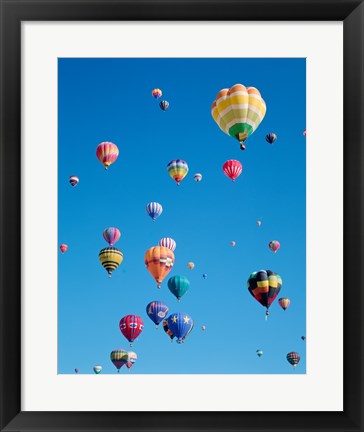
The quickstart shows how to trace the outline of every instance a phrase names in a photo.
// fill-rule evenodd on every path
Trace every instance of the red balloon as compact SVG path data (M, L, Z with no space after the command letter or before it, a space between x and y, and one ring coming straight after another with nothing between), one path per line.
M120 320L119 326L120 330L126 339L130 342L130 346L132 346L132 342L142 333L144 326L144 324L142 318L136 315L127 315Z
M224 164L222 168L226 176L229 177L233 182L242 173L242 169L243 169L242 165L239 161L235 160L229 160L224 163Z
M65 244L61 244L60 247L61 252L63 253L67 251L68 250L68 246Z

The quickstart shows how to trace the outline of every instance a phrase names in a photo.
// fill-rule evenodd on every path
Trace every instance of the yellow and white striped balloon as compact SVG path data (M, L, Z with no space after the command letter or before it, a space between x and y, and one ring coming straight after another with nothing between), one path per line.
M222 131L239 141L242 149L245 149L245 141L257 128L264 118L266 111L266 105L260 94L259 90L253 87L246 87L241 84L236 84L229 89L223 89L217 94L216 99L213 103L211 109L212 116Z

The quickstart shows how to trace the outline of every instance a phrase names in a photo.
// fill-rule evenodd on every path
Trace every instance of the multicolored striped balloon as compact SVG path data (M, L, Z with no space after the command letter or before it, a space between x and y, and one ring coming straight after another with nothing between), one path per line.
M111 142L101 142L97 147L96 151L96 155L99 160L104 166L106 170L107 170L109 166L117 160L119 153L118 147L113 143Z
M202 179L202 174L198 173L197 172L194 176L194 180L197 182L200 182Z
M66 252L68 249L68 245L66 244L62 244L60 245L60 249L62 253L62 254Z
M162 95L162 90L158 88L156 88L152 90L152 94L153 98L157 99L161 97Z
M274 133L268 133L265 138L268 143L273 144L277 139L277 135Z
M147 305L146 310L147 313L149 318L153 321L156 326L158 330L158 326L163 319L167 316L169 308L168 307L164 302L158 301L152 301Z
M296 352L289 352L286 357L288 362L294 367L296 367L300 361L300 355Z
M211 113L213 118L223 132L238 140L240 144L241 149L245 150L245 141L257 128L264 118L266 111L266 105L259 91L253 87L246 87L241 84L236 84L232 87L223 89L217 94L216 98L211 107Z
M134 342L142 332L144 328L144 323L141 317L136 315L128 315L123 317L120 321L119 326L121 332L124 336L130 343L130 346L132 346L132 342Z
M282 280L280 276L276 273L269 270L260 270L251 274L247 282L247 287L250 293L260 304L266 308L266 320L269 314L268 310L271 305L279 293L281 289L282 285Z
M100 374L102 371L102 366L96 366L94 367L93 368L93 372L94 370L95 374Z
M274 240L270 242L268 246L269 246L269 249L273 251L275 253L277 252L280 247L280 242L276 240Z
M166 111L169 107L169 105L170 105L168 101L164 100L162 100L159 104L159 105L162 110L162 111Z
M186 276L178 275L171 277L168 281L168 287L171 293L177 298L178 302L180 302L181 297L188 291L190 284L190 283Z
M290 303L290 299L288 298L280 298L278 301L278 302L280 306L284 311L289 307Z
M224 163L222 168L224 173L228 177L233 181L238 177L239 177L242 172L243 168L241 163L239 161L235 160L229 160Z
M167 168L169 174L171 178L175 180L178 186L180 183L187 174L188 172L188 166L186 162L187 161L176 159L178 160L173 160L168 163Z
M79 178L76 176L70 176L69 181L69 182L73 188L75 186L79 183Z
M162 205L156 202L150 202L146 207L146 211L147 213L152 219L154 221L162 214L163 210L163 209Z
M163 280L171 270L174 264L175 257L173 252L169 249L165 247L160 246L156 246L151 248L145 253L144 260L146 266L151 275L153 276L157 283L159 289Z
M110 228L106 228L103 233L103 236L107 243L109 243L110 247L112 247L119 239L121 235L121 234L118 228L112 227L108 227Z
M128 352L123 349L118 348L118 349L113 350L110 355L110 358L112 362L117 369L119 374L120 368L128 362Z
M166 247L172 251L173 251L173 253L176 248L176 241L171 238L167 238L165 237L160 240L158 244L160 246Z
M107 272L109 276L110 279L113 271L116 270L123 260L123 253L118 249L114 247L103 248L99 253L99 259L101 263Z

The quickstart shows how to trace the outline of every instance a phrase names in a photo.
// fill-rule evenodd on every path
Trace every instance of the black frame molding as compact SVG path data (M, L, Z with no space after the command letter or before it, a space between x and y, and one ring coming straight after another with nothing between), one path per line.
M363 402L363 272L364 267L363 252L363 186L364 60L363 50L364 0L182 0L0 0L1 37L0 62L0 240L0 431L7 431L156 431L222 431L240 432L257 431L364 431L362 416ZM344 321L344 412L146 412L142 413L102 412L21 412L21 276L20 272L21 250L21 21L120 21L124 20L219 21L255 20L260 21L344 21L344 272L345 278Z

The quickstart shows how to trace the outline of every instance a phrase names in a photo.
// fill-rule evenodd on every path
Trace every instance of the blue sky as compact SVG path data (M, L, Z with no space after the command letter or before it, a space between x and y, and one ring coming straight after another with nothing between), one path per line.
M306 141L302 131L306 128L306 59L59 59L58 225L59 242L68 244L69 250L63 255L59 252L58 319L58 372L90 374L94 365L103 365L103 373L117 373L109 358L111 350L118 348L130 349L119 329L119 319L128 314L138 314L144 319L145 329L131 349L139 356L131 373L300 374L306 371L306 344L300 337L306 334ZM239 143L221 131L211 117L210 107L218 91L238 83L258 88L267 105L267 113L261 125L247 141L245 151L239 150ZM285 312L278 306L278 298L271 307L268 321L264 320L265 310L248 292L246 282L251 272L269 268L282 276L283 284L279 297L290 297L291 305ZM161 326L158 331L145 312L146 305L153 300L165 301L171 312L186 312L194 319L195 327L183 344L171 343ZM173 237L177 242L175 265L159 290L144 264L144 252L164 237ZM119 227L122 236L116 245L124 254L124 260L110 280L98 259L98 252L107 245L102 236L103 230L110 226ZM96 146L103 141L113 141L120 149L119 159L106 171L95 156ZM179 304L167 287L167 278L179 274L186 275L192 284ZM190 171L179 187L168 175L166 167L171 159L185 159ZM238 159L243 165L243 174L233 183L222 173L222 164L229 159ZM155 223L146 215L145 206L150 201L160 202L165 210ZM154 87L161 88L171 107L164 113L150 94ZM285 359L289 351L299 351L302 360L295 370ZM272 239L280 240L281 249L275 254L267 248ZM279 138L272 146L264 140L268 132L275 132ZM73 189L68 182L69 175L77 175L81 182ZM204 176L200 184L193 181L193 175L199 171ZM187 261L195 262L194 271L187 268ZM256 354L257 348L265 352L260 359ZM256 225L256 219L263 220L260 229ZM119 373L129 373L124 366Z

